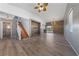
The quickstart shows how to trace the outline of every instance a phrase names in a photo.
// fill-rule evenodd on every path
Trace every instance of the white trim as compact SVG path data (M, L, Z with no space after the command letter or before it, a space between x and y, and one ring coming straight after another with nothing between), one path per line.
M12 37L12 21L10 22L11 24L11 39Z
M2 40L3 38L3 21L1 22L2 24Z
M3 36L3 28L2 24L3 26L2 21L0 21L0 28L1 26L0 30L1 28L0 33L0 38L1 40L3 38L2 34Z
M33 36L32 35L32 31L31 33L32 30L31 25L31 19L29 19L29 29L30 29L29 33L29 37Z
M19 39L20 41L21 39L21 30L18 24L18 20L17 22L17 31Z

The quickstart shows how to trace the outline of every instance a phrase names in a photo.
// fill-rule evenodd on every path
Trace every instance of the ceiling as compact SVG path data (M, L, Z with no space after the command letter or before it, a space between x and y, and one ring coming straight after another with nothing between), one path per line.
M20 17L10 14L0 11L0 20L5 20L9 19L10 20L16 20L17 18L17 21ZM23 19L23 18L22 17L22 19Z
M64 16L67 4L65 3L48 3L48 8L46 12L40 12L40 13L35 9L34 8L36 5L36 3L9 3L10 5L18 7L24 9L24 10L32 13L32 14L36 14L38 16L42 19L47 21L56 20L62 20L62 19Z
M9 19L13 19L14 17L14 15L8 14L4 12L1 12L0 10L0 18L2 19L6 19L9 15Z

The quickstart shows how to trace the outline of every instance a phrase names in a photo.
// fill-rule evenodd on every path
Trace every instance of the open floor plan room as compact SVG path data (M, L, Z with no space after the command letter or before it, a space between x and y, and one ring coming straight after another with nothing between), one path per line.
M0 56L78 56L79 54L79 24L78 25L79 21L79 4L77 3L3 3L5 4L1 3L0 4Z

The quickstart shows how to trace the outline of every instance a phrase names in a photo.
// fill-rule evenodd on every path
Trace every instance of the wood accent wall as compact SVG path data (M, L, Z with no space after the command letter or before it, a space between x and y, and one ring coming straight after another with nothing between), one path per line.
M31 31L32 29L31 33L32 31L32 36L35 35L40 34L40 23L36 21L31 20Z
M56 33L62 33L63 35L64 31L64 21L63 20L61 21L52 21L53 32Z

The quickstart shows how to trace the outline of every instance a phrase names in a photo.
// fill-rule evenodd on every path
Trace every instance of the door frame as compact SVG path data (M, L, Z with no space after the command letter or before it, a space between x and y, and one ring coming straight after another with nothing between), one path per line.
M8 20L10 21L2 21L2 30L3 28L3 23L6 22L10 22L11 24L11 35L10 35L12 39L12 21ZM2 38L4 38L3 33L2 31Z
M40 29L41 25L41 23L37 21L31 19L31 26L32 24L32 22L38 23L39 25L39 35L41 33ZM32 35L32 26L31 27L31 37Z

